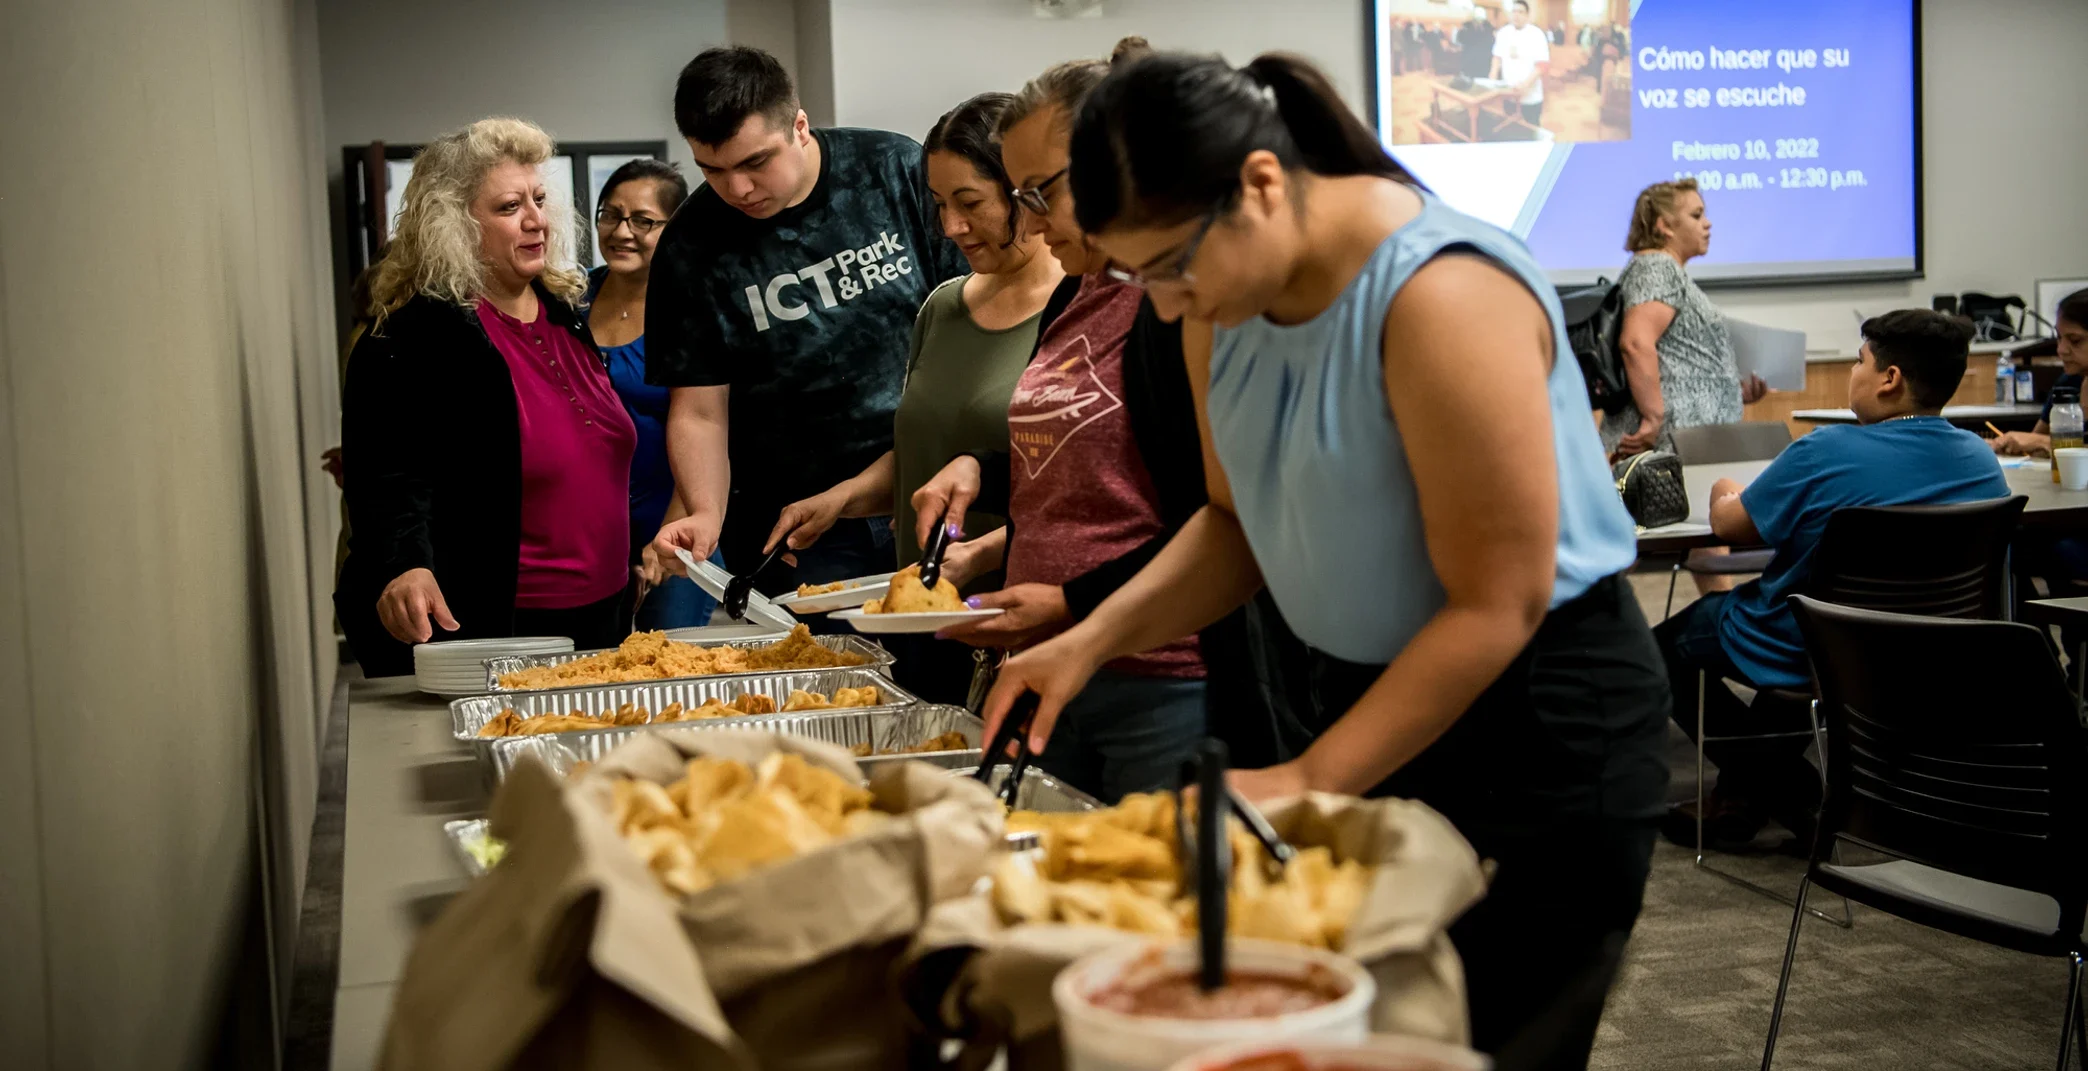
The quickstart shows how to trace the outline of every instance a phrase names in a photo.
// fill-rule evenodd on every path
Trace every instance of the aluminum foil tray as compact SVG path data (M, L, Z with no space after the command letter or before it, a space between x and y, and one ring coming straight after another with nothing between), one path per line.
M503 779L523 755L534 755L560 775L568 774L579 761L595 762L639 732L715 731L722 729L745 729L809 737L851 748L866 745L878 752L918 746L951 730L962 733L971 747L958 750L866 756L857 760L866 770L881 764L912 760L952 768L977 765L983 722L960 707L921 704L896 708L881 707L838 711L814 711L672 723L654 727L616 728L575 733L506 738L492 742L492 761L496 776Z
M482 760L492 761L491 744L502 738L479 738L478 732L505 708L526 716L575 713L599 714L631 703L656 713L677 702L690 709L712 698L728 702L746 693L770 696L780 708L794 689L832 696L839 688L878 687L882 701L873 710L896 709L918 705L919 699L870 668L851 668L679 679L537 691L511 692L453 700L450 705L453 738L472 747ZM721 718L702 723L674 722L656 726L609 727L548 736L590 736L614 731L653 730L667 726L738 722L744 718ZM838 713L834 711L803 711L795 714Z
M523 690L505 689L498 684L501 676L524 669L561 664L591 655L605 653L600 650L529 656L509 656L485 660L488 690L495 693L518 694ZM887 673L896 659L886 649L857 635L820 635L813 638L823 646L839 653L852 653L868 660L857 668ZM768 646L780 637L768 637L703 644L707 648L752 648ZM770 675L777 671L762 671L758 673L718 674L698 677L670 679L715 679ZM619 685L586 685L577 687L614 687ZM641 681L624 684L648 684L656 681ZM785 672L823 672L815 670Z

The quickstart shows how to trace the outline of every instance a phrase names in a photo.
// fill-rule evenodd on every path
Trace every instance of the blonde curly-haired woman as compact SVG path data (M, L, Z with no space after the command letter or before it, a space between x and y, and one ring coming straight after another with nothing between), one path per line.
M435 639L544 634L571 636L581 649L613 645L621 637L628 540L628 474L636 436L574 303L585 286L580 272L552 266L571 259L570 207L550 202L536 168L554 152L550 136L526 121L493 117L440 137L421 151L406 187L397 231L371 289L377 320L351 353L343 396L344 489L355 525L335 599L350 644L369 677L412 672L410 644Z

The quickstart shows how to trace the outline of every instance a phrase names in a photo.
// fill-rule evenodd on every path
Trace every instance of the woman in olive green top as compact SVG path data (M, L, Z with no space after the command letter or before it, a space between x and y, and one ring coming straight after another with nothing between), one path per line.
M1007 407L1016 382L1031 357L1044 311L1065 275L1039 235L1025 233L1000 156L996 125L1013 98L1004 92L977 95L941 117L924 142L925 168L944 234L959 247L974 273L943 284L925 301L914 326L908 376L896 414L894 448L854 478L784 508L767 546L785 539L793 550L810 546L839 518L895 514L896 564L910 564L920 557L910 495L959 453L1008 449ZM1005 545L1004 519L973 512L962 521L963 542L953 542L945 558L944 575L961 588L984 589L1001 566ZM926 698L962 700L970 665L970 649L954 642L925 640L898 663L908 676L927 675L907 683Z

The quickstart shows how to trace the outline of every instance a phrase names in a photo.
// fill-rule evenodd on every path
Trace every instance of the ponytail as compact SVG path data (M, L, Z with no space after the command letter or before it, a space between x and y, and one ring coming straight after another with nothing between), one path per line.
M1413 183L1412 177L1392 159L1374 132L1346 106L1324 74L1303 58L1287 54L1267 52L1246 65L1244 72L1271 92L1276 109L1299 154L1303 168L1316 174L1332 176L1373 175Z
M1080 227L1094 234L1114 225L1172 225L1204 213L1238 195L1240 166L1252 151L1272 151L1284 168L1328 176L1374 175L1420 186L1385 150L1369 127L1350 111L1323 74L1303 58L1272 52L1237 70L1220 58L1155 52L1118 67L1088 93L1076 120L1071 145L1071 187Z

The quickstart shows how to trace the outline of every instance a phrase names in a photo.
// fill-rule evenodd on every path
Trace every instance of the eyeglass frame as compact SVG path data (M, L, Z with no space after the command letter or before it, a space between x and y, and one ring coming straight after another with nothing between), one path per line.
M1011 200L1020 207L1041 216L1049 215L1050 204L1046 197L1045 191L1069 174L1070 164L1031 187L1015 188L1010 189L1009 194Z
M1105 268L1105 274L1118 281L1150 289L1156 286L1194 286L1195 278L1189 270L1205 239L1229 206L1229 201L1215 206L1205 214L1198 229L1181 247L1180 251L1161 275L1153 276L1114 263Z
M595 214L595 224L599 233L613 234L618 227L628 224L634 237L643 238L668 223L667 219L657 219L648 215L624 214L608 205L599 206ZM642 229L639 225L641 219L647 224Z

